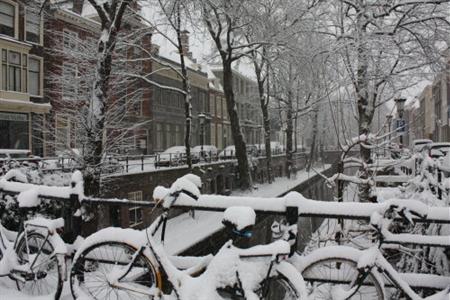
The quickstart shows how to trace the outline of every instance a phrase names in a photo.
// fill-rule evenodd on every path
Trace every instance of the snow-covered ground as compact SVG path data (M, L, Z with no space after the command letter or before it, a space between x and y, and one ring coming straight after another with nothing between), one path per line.
M218 231L224 226L221 223L223 212L206 212L200 211L195 213L195 220L187 213L180 215L168 221L165 242L165 247L169 254L176 254L180 253ZM248 192L241 192L237 191L233 193L233 196L247 196L267 198L272 197L276 197L292 189L303 182L316 175L315 171L307 172L301 169L294 178L290 179L284 178L276 178L272 185L267 184L257 185L255 190ZM23 294L16 290L15 283L7 277L0 279L0 299L29 300L48 300L52 297L33 297ZM66 282L62 294L61 299L65 300L72 299L68 282ZM316 171L323 172L331 166L326 165L316 168Z

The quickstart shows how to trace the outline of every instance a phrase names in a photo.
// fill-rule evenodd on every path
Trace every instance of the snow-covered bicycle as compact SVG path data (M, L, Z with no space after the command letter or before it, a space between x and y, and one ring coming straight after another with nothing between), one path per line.
M200 179L193 175L186 175L175 182L170 189L159 187L155 189L154 196L155 200L161 200L164 209L162 214L143 232L130 229L106 228L88 237L75 255L71 273L71 289L75 299L170 299L193 300L236 299L271 299L275 300L306 299L306 288L299 272L286 260L290 252L290 244L285 241L279 241L266 245L260 245L245 249L236 247L233 239L223 245L215 256L210 255L200 258L172 257L167 254L162 243L156 240L155 235L161 227L161 241L163 241L169 210L176 201L184 197L196 198L200 195L199 188L201 184ZM225 211L223 221L227 229L237 237L247 237L251 235L251 229L255 222L255 212L249 207L230 207Z
M448 236L425 236L406 234L392 234L387 230L394 217L399 217L411 222L414 217L424 218L425 209L411 210L408 206L390 205L383 211L372 213L371 222L378 245L365 250L360 250L346 246L330 246L318 249L305 256L297 256L293 258L294 263L304 278L310 298L315 299L341 300L348 299L381 300L388 299L384 288L387 281L410 299L415 300L425 299L434 300L450 300L450 278L435 276L428 277L417 274L409 274L416 283L421 281L434 280L436 285L441 285L443 290L427 298L420 297L411 287L402 275L398 273L386 259L380 249L384 244L394 240L402 240L406 243L412 243L419 239L430 244L444 244L448 243ZM431 282L423 282L423 284L433 286Z
M22 218L19 232L9 231L0 224L0 277L7 276L15 281L18 289L27 294L35 296L50 296L57 300L60 297L65 279L66 273L65 257L67 250L65 245L57 231L64 226L64 219L60 219L52 220L41 217L37 217L26 221ZM27 211L31 210L39 204L37 193L34 190L21 192L18 197L19 206L25 216Z

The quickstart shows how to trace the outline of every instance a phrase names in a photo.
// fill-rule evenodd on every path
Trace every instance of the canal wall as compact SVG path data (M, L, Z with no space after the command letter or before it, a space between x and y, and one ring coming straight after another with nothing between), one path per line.
M316 174L292 188L279 194L280 197L292 191L298 192L307 198L312 199L317 199L327 201L333 200L333 191L326 186L324 178L320 175ZM240 239L237 246L244 247L248 247L259 244L266 244L272 241L271 225L275 220L280 221L283 217L266 215L258 215L252 238L248 239ZM206 255L218 251L223 244L230 239L230 238L223 229L214 233L207 238L183 251L176 254L191 256ZM299 218L298 227L299 231L298 240L298 249L301 251L308 242L311 235L320 225L323 220L308 217ZM336 165L331 165L323 174L328 177L332 176L336 171Z

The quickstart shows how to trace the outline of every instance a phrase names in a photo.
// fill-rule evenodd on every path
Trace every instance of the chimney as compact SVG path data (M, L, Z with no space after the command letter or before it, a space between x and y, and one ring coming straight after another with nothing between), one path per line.
M181 44L183 52L184 55L190 58L192 58L192 54L189 50L189 36L190 32L187 30L182 30L181 33Z
M73 0L73 4L72 11L77 14L81 15L83 8L84 0Z

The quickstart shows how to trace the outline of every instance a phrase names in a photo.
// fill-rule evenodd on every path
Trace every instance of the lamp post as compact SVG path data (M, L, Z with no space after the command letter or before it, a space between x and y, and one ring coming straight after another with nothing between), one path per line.
M401 122L397 123L402 126L401 130L400 131L400 138L399 136L400 148L404 147L403 146L403 133L405 129L403 119L404 105L406 101L406 98L397 98L393 101L395 101L397 109L398 116L401 121ZM400 128L396 128L397 131Z
M204 144L205 128L205 122L206 118L205 114L201 113L198 116L199 121L200 125L200 140L201 146L200 157L203 158L204 158L204 148L203 150Z

